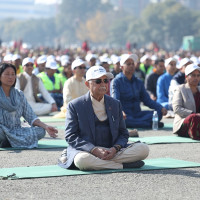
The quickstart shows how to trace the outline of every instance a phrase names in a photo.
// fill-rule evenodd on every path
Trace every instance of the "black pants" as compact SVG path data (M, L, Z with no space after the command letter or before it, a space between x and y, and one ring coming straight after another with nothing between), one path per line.
M4 139L0 140L0 148L2 148L11 147L11 146L7 138L5 137Z

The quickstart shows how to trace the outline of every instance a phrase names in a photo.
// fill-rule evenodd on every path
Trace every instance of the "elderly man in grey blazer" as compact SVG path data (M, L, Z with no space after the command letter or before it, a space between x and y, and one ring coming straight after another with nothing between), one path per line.
M149 153L149 149L147 145L139 142L137 143L128 144L128 139L129 135L123 118L121 105L119 101L112 98L106 95L108 88L109 79L113 79L113 75L105 70L102 66L93 66L87 71L85 84L89 88L89 92L85 95L73 100L68 104L66 120L66 127L65 131L66 135L66 140L70 146L67 149L67 160L64 162L60 162L59 165L64 168L77 168L81 170L95 170L112 169L135 168L141 167L145 164L142 160L146 158Z

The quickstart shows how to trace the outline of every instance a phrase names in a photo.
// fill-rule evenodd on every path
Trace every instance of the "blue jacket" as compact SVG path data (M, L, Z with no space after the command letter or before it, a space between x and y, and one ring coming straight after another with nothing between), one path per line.
M157 102L160 103L168 103L168 94L170 83L173 77L173 76L166 72L167 73L165 73L158 78L157 85Z
M67 162L63 165L59 165L64 168L68 168L72 165L75 155L81 151L90 152L95 146L96 141L95 130L95 122L94 111L92 106L92 102L90 96L90 91L87 94L80 97L71 101L68 105L67 110L65 136L67 142L68 142L69 146L67 149ZM129 135L124 122L122 112L121 106L120 102L106 95L105 94L104 99L107 116L109 121L110 129L112 136L111 147L117 143L123 147L127 147L127 144ZM103 137L102 140L103 142Z
M161 113L162 106L151 99L144 86L144 83L133 75L131 80L128 80L126 76L121 72L120 74L119 74L112 80L110 89L111 89L110 95L121 102L123 111L128 115L132 115L133 116L139 114L137 113L142 111L140 106L141 102L143 102L145 106L150 107L148 108L154 109Z

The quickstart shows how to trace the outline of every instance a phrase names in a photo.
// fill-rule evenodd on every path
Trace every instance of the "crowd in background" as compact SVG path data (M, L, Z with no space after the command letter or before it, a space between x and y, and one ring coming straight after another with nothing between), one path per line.
M36 115L42 115L50 113L51 111L64 110L66 109L66 104L75 97L82 95L81 91L84 83L80 86L75 85L82 88L77 93L81 93L79 94L72 94L73 97L66 97L66 92L67 88L63 89L66 81L76 73L73 69L81 66L85 67L80 79L84 78L87 69L95 65L101 65L108 71L113 73L114 77L121 72L120 57L123 54L136 54L138 57L137 63L135 63L135 67L134 76L141 80L144 84L146 89L149 94L151 99L159 103L168 110L168 117L174 117L173 111L171 103L172 101L174 81L176 86L178 84L183 84L185 80L184 75L184 67L191 63L195 63L196 65L200 65L200 52L189 52L185 51L169 52L157 49L150 50L144 49L133 49L126 47L126 49L104 49L92 48L90 49L86 41L80 47L64 49L56 49L44 47L36 48L35 49L23 48L23 45L14 43L12 47L0 47L0 62L12 63L16 67L19 81L20 76L24 71L26 72L25 66L30 63L33 64L33 68L30 72L41 79L45 89L51 94L51 97L45 94L43 89L37 93L36 102L42 102L53 104L53 107L49 107L46 111L42 112L39 106L39 110L35 108ZM22 90L22 83L17 80L17 88ZM75 66L74 68L71 64L75 61ZM67 93L73 93L73 89L72 89ZM110 96L110 90L106 93ZM172 82L172 86L170 86L171 80ZM78 62L77 59L81 59ZM73 88L73 83L71 87Z

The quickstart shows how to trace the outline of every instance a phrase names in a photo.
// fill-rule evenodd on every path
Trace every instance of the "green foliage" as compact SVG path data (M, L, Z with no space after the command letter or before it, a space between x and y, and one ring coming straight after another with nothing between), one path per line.
M172 0L168 0L170 1L165 1L164 3L160 3L148 6L144 11L143 11L141 20L144 24L144 30L142 33L143 37L149 41L153 41L158 43L161 47L169 49L177 49L181 46L182 38L182 37L186 35L190 34L194 35L195 31L192 25L194 23L195 19L195 18L192 12L188 9L187 9L180 4Z
M8 19L1 23L0 27L1 33L0 31L1 36L5 41L16 40L22 39L22 40L32 44L35 45L44 44L42 45L54 46L53 42L56 32L55 26L54 19L48 19L38 20L34 19L25 21L19 21L11 19Z
M61 38L63 38L62 41L69 43L71 43L76 42L77 38L76 37L76 31L79 26L80 23L85 23L87 19L93 18L96 14L97 11L106 11L111 7L107 4L101 4L101 0L63 0L61 5L60 5L58 14L56 17L56 23L57 29Z

